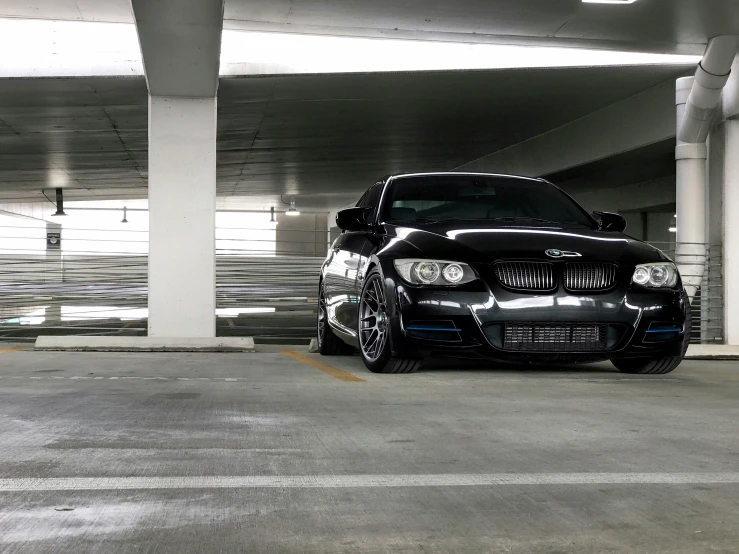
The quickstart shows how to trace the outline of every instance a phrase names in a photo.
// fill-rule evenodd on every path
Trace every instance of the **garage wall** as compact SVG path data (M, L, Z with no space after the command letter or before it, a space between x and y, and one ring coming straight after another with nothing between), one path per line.
M662 244L674 244L675 234L669 232L669 228L674 222L676 196L674 175L662 179L612 188L588 191L571 195L589 211L607 211L620 213L627 219L627 233L637 239Z
M676 187L674 175L660 179L617 187L572 193L573 197L589 211L609 211L613 212L636 211L652 211L658 207L663 210L665 206L676 204Z
M293 255L325 257L328 246L328 213L323 214L302 214L298 216L280 216L276 231L276 251L278 255Z

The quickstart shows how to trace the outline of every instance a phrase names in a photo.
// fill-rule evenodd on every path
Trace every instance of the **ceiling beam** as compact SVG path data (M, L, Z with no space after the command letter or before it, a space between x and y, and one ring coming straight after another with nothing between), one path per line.
M454 168L465 171L504 173L537 177L593 162L672 138L676 133L674 102L675 82L671 80L547 132Z
M186 97L190 98L214 97L217 93L220 58L221 39L223 24L223 0L130 0L137 28L149 93L154 96Z

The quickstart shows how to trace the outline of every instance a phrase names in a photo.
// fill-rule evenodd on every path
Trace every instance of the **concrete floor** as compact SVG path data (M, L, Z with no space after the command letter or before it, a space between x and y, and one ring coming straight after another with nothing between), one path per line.
M378 376L367 373L357 358L288 357L275 346L254 354L107 354L12 351L0 344L0 552L502 552L525 553L584 552L736 552L739 548L739 366L734 362L687 362L672 376L622 376L609 365L531 370L433 367L409 376Z

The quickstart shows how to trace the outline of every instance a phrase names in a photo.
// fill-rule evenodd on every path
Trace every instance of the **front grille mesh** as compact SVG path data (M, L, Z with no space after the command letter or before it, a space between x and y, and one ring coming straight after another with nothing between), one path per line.
M555 283L552 264L545 262L500 262L495 265L495 272L498 279L503 285L511 288L525 290L537 290L542 291L554 289Z
M566 289L572 291L584 291L605 290L613 287L616 283L618 275L617 267L613 264L609 263L569 263L565 265L564 276L564 284Z
M504 350L516 351L562 353L560 352L595 352L608 350L607 340L608 324L548 324L524 323L522 324L506 324L503 345Z

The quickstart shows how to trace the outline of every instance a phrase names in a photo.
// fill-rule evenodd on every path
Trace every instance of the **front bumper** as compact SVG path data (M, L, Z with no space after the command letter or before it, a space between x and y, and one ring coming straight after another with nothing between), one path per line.
M636 290L625 281L606 293L576 294L568 293L562 287L550 293L531 293L510 291L493 282L478 281L458 288L435 288L406 286L399 278L391 263L382 265L388 297L395 300L389 308L393 354L404 357L419 357L440 356L489 359L502 361L543 363L555 361L586 362L620 358L681 356L687 318L688 302L683 290ZM577 345L565 348L521 349L504 340L505 329L523 325L534 326L574 327L578 325L599 326L604 337L602 349L578 349ZM676 329L673 333L655 332L655 329Z

